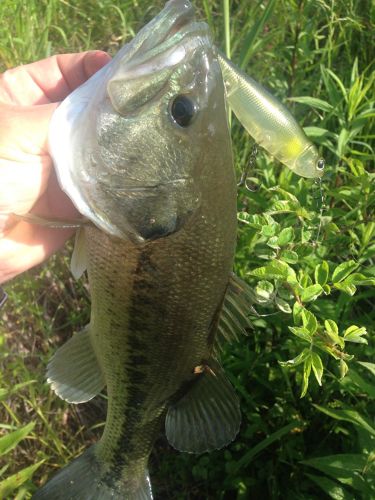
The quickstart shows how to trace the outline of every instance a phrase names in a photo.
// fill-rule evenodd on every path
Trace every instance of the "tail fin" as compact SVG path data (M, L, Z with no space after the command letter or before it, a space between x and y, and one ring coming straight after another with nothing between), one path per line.
M95 445L94 445L60 471L33 495L32 500L115 500L119 499L126 500L153 500L149 476L146 469L142 479L136 485L132 477L128 485L125 480L111 480L111 473L102 469L105 469L100 463L95 454Z

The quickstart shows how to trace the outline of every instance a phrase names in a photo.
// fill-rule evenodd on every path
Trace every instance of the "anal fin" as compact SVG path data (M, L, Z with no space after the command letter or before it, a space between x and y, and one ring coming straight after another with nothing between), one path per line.
M88 326L82 331L74 335L61 347L57 351L52 358L48 365L47 372L47 380L57 395L63 399L71 403L79 403L86 402L93 398L102 390L105 385L105 381L96 356L91 344Z
M232 442L239 430L241 419L239 400L232 386L227 380L218 362L212 359L206 364L196 368L196 373L197 380L193 382L186 394L168 409L165 425L167 438L170 444L178 450L193 453L201 453L221 448Z

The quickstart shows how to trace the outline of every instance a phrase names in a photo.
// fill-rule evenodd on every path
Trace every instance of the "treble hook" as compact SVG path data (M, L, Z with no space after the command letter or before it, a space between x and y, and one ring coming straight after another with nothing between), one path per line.
M2 308L7 300L8 296L6 292L0 286L0 309Z
M256 160L258 149L257 144L254 144L250 153L249 159L248 163L246 167L243 171L241 175L241 177L237 185L239 187L245 186L246 189L252 192L256 192L258 190L258 186L254 186L256 185L250 183L248 178L250 170L254 167Z

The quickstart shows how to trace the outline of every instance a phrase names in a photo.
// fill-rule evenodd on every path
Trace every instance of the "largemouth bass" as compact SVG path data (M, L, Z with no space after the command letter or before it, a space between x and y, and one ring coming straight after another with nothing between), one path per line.
M171 0L160 14L123 48L109 64L67 98L57 110L51 124L50 147L61 185L89 222L80 229L72 262L74 272L78 277L87 266L92 303L90 324L57 351L48 368L48 379L57 395L70 402L86 402L107 386L108 409L104 432L99 442L62 470L34 495L35 499L152 499L147 464L155 440L163 424L169 441L176 449L196 453L221 448L233 440L239 430L240 414L238 399L222 371L217 356L219 337L232 339L246 326L250 289L231 274L236 240L236 186L224 98L224 86L219 63L206 24L195 21L192 5L187 0Z
M237 111L245 126L252 120L267 127L270 122L242 91L243 75L221 58L214 47L206 23L195 21L193 8L188 0L170 0L162 12L121 49L111 62L75 91L59 106L51 122L50 147L60 184L85 219L74 223L80 225L72 259L72 272L78 278L87 268L92 302L90 324L57 351L48 366L48 380L58 396L72 403L87 402L107 387L108 409L104 432L99 442L63 469L34 495L34 499L107 499L144 500L153 498L147 463L155 440L164 424L168 442L178 450L197 453L219 449L231 442L238 432L241 420L238 398L224 375L219 362L220 342L235 339L249 327L248 315L253 299L252 291L232 273L236 236L236 186L225 102L224 77L228 102ZM319 176L320 172L312 162L300 168L300 151L295 148L285 162L298 173L310 177ZM277 141L300 134L300 129L295 125ZM45 223L34 216L34 222Z

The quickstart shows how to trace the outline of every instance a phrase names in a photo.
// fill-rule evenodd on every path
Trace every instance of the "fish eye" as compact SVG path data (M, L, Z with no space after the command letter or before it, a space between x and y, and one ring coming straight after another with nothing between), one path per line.
M317 162L316 166L317 170L321 171L324 170L325 166L325 162L324 159L319 159Z
M189 126L192 120L196 113L196 107L194 102L188 97L184 95L177 95L173 100L170 108L170 112L173 119L179 126L184 127Z

